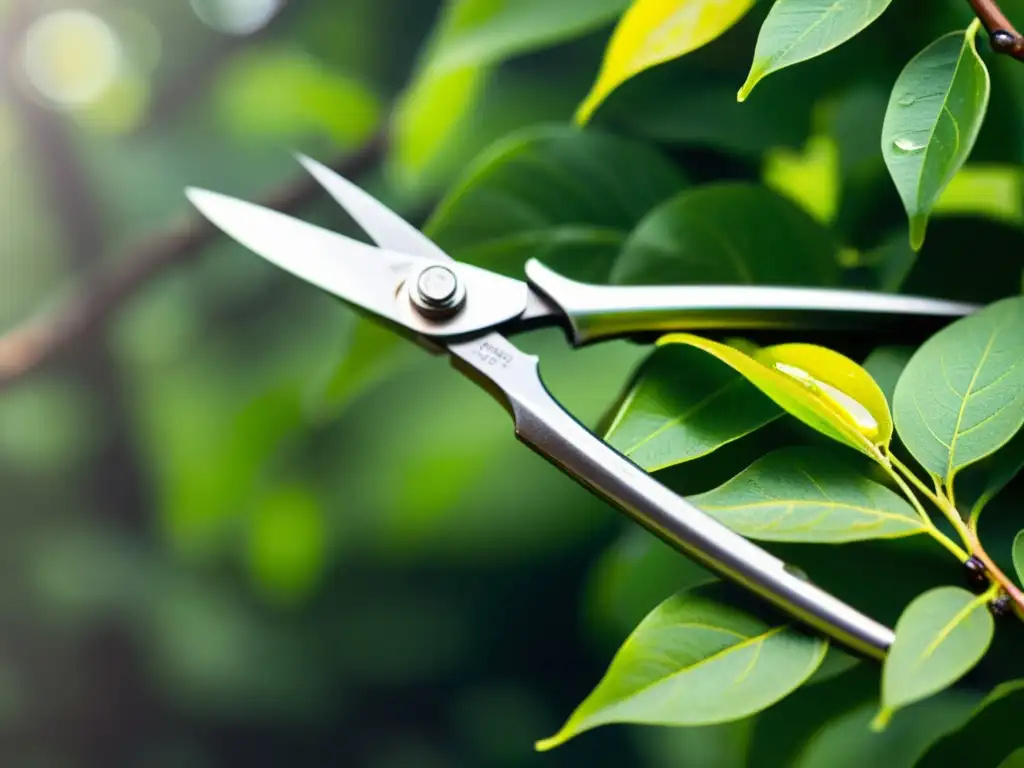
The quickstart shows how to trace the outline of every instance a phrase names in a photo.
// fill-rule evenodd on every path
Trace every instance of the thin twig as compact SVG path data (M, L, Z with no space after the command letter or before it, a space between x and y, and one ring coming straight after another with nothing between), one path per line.
M1008 55L1018 60L1024 61L1024 37L1016 29L1000 8L996 0L968 0L977 17L981 22L989 36L990 43L994 51Z
M88 278L74 294L54 311L38 316L0 337L0 390L49 362L103 326L105 322L122 304L151 279L166 269L192 258L217 237L220 232L198 216L189 216L165 231L152 235L133 247L112 267ZM261 202L267 207L284 212L293 212L319 197L323 189L307 173L268 195ZM384 132L379 132L359 149L334 163L333 167L344 176L360 176L379 163L384 154L387 141Z

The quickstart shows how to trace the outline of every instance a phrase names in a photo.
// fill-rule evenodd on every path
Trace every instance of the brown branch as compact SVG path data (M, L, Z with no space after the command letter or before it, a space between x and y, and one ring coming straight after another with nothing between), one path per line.
M1008 55L1018 60L1024 61L1024 37L1016 29L999 7L997 0L967 0L989 35L990 45L995 52Z
M163 232L147 238L128 250L116 265L88 278L74 294L54 311L38 316L0 337L0 390L11 385L21 377L43 366L102 327L107 319L129 298L152 278L167 268L187 261L216 239L220 232L198 216L189 216ZM283 212L290 212L301 208L318 197L322 188L307 173L267 195L261 204ZM344 176L359 176L380 162L387 144L384 132L379 132L358 150L334 163L333 167Z

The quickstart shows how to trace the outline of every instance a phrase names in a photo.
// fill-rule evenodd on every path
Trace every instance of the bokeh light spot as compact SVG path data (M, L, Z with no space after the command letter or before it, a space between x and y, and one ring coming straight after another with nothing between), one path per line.
M219 31L231 34L242 35L252 34L266 26L283 6L282 0L191 0L191 5L195 13L203 22Z
M26 33L24 51L24 64L29 81L46 98L59 106L74 107L86 105L98 99L118 76L122 55L120 43L113 31L102 19L90 12L82 10L62 10L47 14L35 21Z

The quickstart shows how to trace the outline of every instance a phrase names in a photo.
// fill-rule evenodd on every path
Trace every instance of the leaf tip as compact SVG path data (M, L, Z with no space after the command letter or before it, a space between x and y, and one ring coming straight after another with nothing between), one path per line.
M924 214L918 214L911 217L910 224L910 246L915 253L920 251L924 243L927 225L927 216Z
M564 729L550 737L539 740L534 743L534 749L538 752L545 752L555 748L567 741L569 737L564 734Z
M766 73L764 68L754 65L749 72L747 77L737 93L737 101L741 103L747 99L754 88L763 78Z
M871 722L870 724L870 728L873 732L878 733L882 732L888 727L893 715L893 709L883 707Z

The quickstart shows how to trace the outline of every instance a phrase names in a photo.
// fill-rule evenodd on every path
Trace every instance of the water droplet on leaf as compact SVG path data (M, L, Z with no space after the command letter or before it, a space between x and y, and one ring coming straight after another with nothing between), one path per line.
M900 137L894 140L893 145L896 150L902 153L910 154L919 152L926 147L925 142L909 137Z
M867 408L855 399L837 388L813 377L803 369L777 361L774 366L777 371L799 382L815 393L867 438L873 439L879 435L879 424Z
M909 106L915 103L916 99L914 95L910 94L906 94L898 99L897 102L900 106Z

